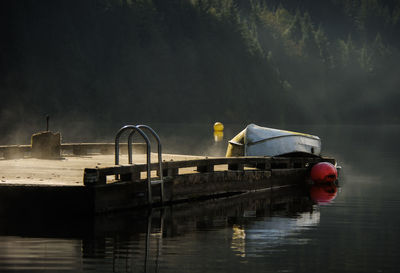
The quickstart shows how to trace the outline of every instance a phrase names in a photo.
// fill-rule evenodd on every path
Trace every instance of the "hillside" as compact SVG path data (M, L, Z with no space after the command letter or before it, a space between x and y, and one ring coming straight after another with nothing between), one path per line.
M400 123L398 107L400 81L398 76L400 55L400 1L364 0L295 1L241 0L142 0L38 1L28 0L3 2L0 13L3 41L0 45L0 90L1 94L0 129L10 135L21 124L39 122L47 113L66 122L77 119L102 122L104 126L117 122L132 121L182 122L223 120L227 122L302 123Z

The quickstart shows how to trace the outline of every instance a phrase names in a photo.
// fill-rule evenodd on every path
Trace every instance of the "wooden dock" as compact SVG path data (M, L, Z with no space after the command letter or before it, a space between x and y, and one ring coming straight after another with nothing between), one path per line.
M77 155L100 154L114 154L115 143L61 143L60 145L61 153L64 155ZM28 159L31 155L32 145L0 145L0 158L7 159L15 159L28 157ZM146 143L133 143L133 153L144 154L146 150ZM127 154L127 143L121 143L121 153Z
M0 215L25 214L29 218L29 211L35 210L48 214L67 214L77 216L84 216L141 207L156 206L161 206L161 187L159 183L151 184L152 204L149 203L146 158L144 154L134 154L133 160L134 164L127 164L126 158L121 157L121 165L114 165L114 155L110 154L114 147L109 144L64 144L65 151L69 149L73 153L63 153L62 158L49 160L29 158L25 153L24 158L10 159L6 156L0 160ZM286 186L304 184L311 166L322 161L335 162L334 158L306 157L243 157L221 158L164 154L162 166L164 191L164 204L167 204L227 196L254 191L263 191ZM152 163L150 167L152 180L156 180L158 163ZM152 162L157 162L157 154L151 154ZM14 149L2 146L3 155L8 153L7 149Z

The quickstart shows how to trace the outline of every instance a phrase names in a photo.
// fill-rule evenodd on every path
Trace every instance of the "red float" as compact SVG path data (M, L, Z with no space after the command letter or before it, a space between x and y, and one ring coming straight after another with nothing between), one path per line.
M311 170L311 178L314 182L321 183L331 183L336 181L337 179L337 170L334 165L328 162L320 162L313 166Z

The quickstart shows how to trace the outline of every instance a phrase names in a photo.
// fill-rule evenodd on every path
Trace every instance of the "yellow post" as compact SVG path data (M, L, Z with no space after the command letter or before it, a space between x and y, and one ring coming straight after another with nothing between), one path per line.
M215 122L214 127L214 132L218 131L222 132L224 129L224 125L220 122Z
M224 125L220 122L215 122L214 127L213 125L214 131L214 141L217 142L222 141L223 139L223 135Z

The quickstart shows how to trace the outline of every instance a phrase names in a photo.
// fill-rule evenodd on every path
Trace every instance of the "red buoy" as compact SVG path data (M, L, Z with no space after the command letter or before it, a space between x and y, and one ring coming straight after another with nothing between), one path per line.
M325 183L331 183L336 181L337 179L337 171L334 165L328 162L320 162L313 166L311 170L311 178L314 182Z
M337 188L335 184L333 183L327 183L325 184L317 184L313 185L310 189L310 196L313 201L319 204L325 204L329 203L333 200L334 200L337 194Z

